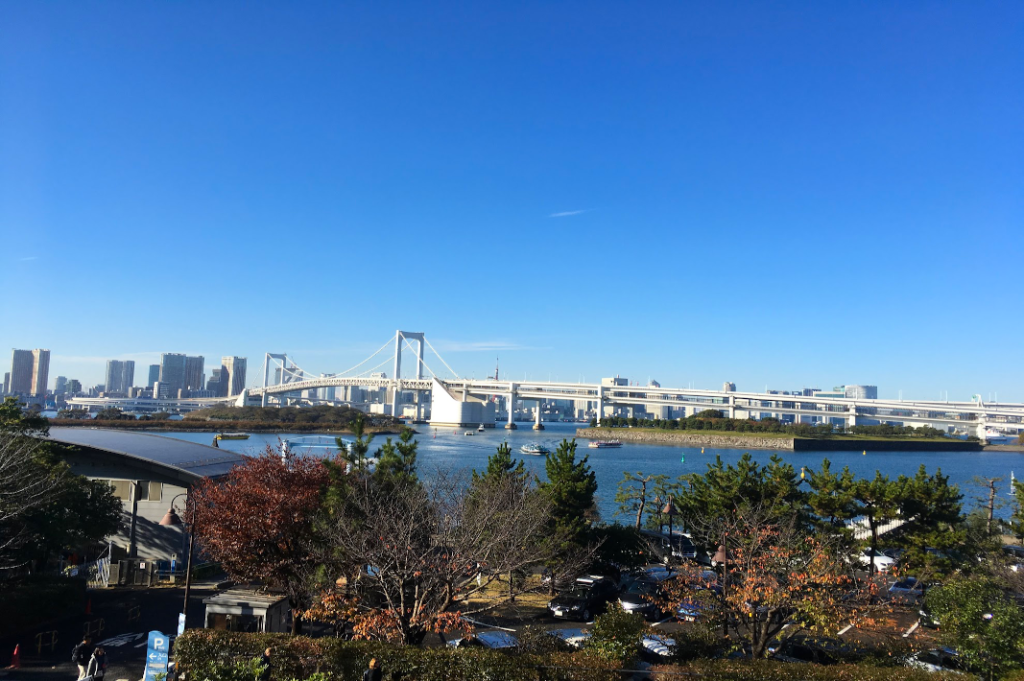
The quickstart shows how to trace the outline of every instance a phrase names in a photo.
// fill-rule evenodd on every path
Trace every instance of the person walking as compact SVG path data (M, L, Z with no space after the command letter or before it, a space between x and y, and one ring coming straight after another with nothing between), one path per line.
M383 677L377 658L374 658L370 660L368 667L363 676L363 681L382 681Z
M260 659L263 666L257 681L269 681L271 673L272 661L271 663L272 648L267 647Z
M78 681L80 681L87 676L87 668L93 652L92 640L90 636L85 636L79 644L75 646L72 652L72 661L78 666Z
M97 646L92 655L87 666L86 677L90 678L94 681L101 681L104 677L107 667L107 657L103 648Z

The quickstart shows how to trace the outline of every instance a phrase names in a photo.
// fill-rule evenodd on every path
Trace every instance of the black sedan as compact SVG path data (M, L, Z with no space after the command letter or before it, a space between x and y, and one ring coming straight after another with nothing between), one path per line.
M579 581L569 590L561 593L548 603L548 609L554 617L586 621L590 621L593 616L604 612L608 603L616 597L616 588L609 580L597 580L595 581Z

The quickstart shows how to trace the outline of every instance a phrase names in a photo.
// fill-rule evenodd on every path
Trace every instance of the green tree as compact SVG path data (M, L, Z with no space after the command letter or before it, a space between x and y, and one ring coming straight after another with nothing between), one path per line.
M390 437L386 439L386 443L377 451L378 462L376 468L375 475L393 478L400 478L408 482L417 482L416 464L418 443L413 437L414 431L406 426L401 432L397 442L393 442Z
M607 612L595 618L590 637L585 647L604 659L620 663L629 663L636 659L640 652L642 637L651 631L641 614L626 612L619 603L613 603Z
M15 567L33 563L42 566L58 551L84 548L116 532L121 516L122 506L110 486L73 474L61 457L64 447L41 439L48 434L48 420L32 413L23 413L16 398L7 398L0 406L0 566Z
M473 479L474 483L482 479L489 482L495 482L510 477L525 482L529 475L522 460L517 461L511 457L511 449L507 441L498 445L496 452L489 457L487 467L482 476L473 470Z
M618 513L624 515L633 515L635 520L634 527L639 530L642 526L644 517L649 502L653 499L655 486L664 485L669 477L665 475L645 475L641 472L633 473L626 471L618 486L615 501L618 505ZM656 514L658 509L654 508Z
M902 511L908 522L902 534L907 547L907 558L912 565L940 573L945 573L957 566L951 556L964 545L966 534L962 513L962 496L957 485L950 485L948 476L943 476L940 469L930 476L922 463L914 478L904 478L902 482L903 496Z
M361 413L352 421L351 429L356 439L347 445L341 437L336 438L336 445L342 457L353 470L362 472L368 470L369 451L374 435L366 432L365 419Z
M939 636L945 644L956 649L974 670L987 672L988 678L1024 667L1024 612L990 579L973 576L969 578L957 575L943 585L928 592L925 601L932 615L940 624Z
M856 511L853 489L855 478L847 466L839 474L832 471L829 459L824 459L819 471L809 471L806 478L809 488L808 503L818 525L831 531L844 530L848 521L855 517Z
M868 552L870 563L869 571L875 572L874 560L878 550L878 531L880 526L899 517L902 511L906 497L905 479L891 480L877 471L873 479L858 479L852 487L852 494L855 504L856 516L863 516L868 524L870 531L870 536Z
M577 445L574 439L561 441L555 452L546 456L545 467L547 480L539 485L539 490L550 505L549 525L551 537L561 545L556 547L558 556L565 557L584 548L590 540L591 520L595 513L594 496L597 490L596 475L589 465L589 457L585 455L577 462L576 455ZM548 563L553 570L557 564L557 559ZM555 579L551 579L551 591L555 586Z

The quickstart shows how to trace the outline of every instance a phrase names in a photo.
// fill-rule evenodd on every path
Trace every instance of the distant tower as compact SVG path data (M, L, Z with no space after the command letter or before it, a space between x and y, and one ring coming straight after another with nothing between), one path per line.
M496 365L495 369L494 380L497 381L499 380L499 358L496 357Z

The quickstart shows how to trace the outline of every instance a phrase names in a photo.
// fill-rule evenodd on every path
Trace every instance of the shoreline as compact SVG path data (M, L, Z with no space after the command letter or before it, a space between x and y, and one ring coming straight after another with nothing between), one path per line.
M193 424L186 421L164 421L160 420L140 421L98 421L91 419L50 419L50 427L77 427L137 431L199 433L231 433L240 432L256 434L297 434L316 433L346 435L352 435L351 429L334 425L320 425L313 423L294 424L290 423L223 422L219 426L207 425L201 423ZM392 426L384 426L378 427L366 426L364 432L373 434L390 435L398 435L402 431ZM187 426L169 426L168 423L177 424L189 423Z
M964 451L978 452L988 449L979 443L954 440L947 441L902 439L866 439L825 438L819 439L756 433L744 434L707 432L707 434L653 429L611 428L588 428L576 429L576 437L583 439L605 439L648 444L659 444L673 446L710 447L725 449L758 449L796 451ZM994 445L1001 451L1024 451L1024 447L1009 445Z

